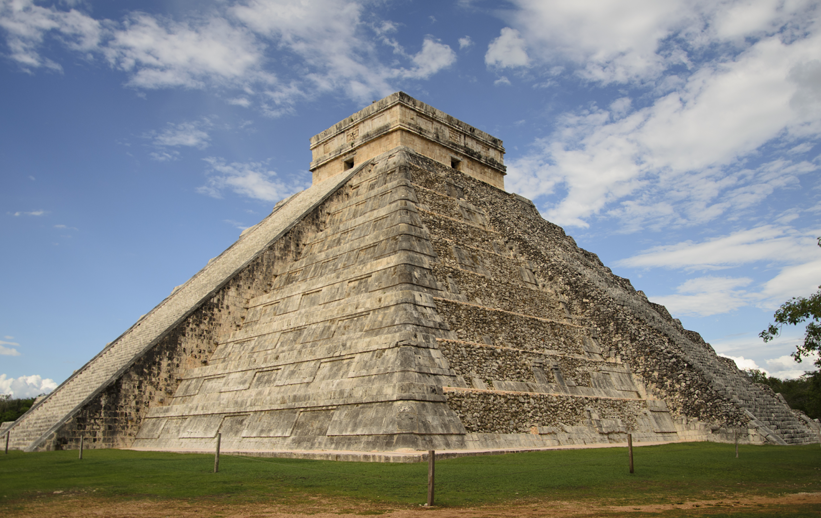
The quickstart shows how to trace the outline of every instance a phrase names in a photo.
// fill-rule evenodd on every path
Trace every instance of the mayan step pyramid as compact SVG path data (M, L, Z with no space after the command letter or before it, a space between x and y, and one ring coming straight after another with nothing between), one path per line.
M400 92L371 105L311 139L313 186L277 204L272 213L141 319L14 424L10 431L10 446L28 451L76 448L82 436L87 447L187 451L211 450L219 433L223 450L268 455L321 456L330 452L349 452L350 458L395 459L372 454L425 451L521 450L566 445L623 443L630 432L635 442L702 440L760 443L797 444L817 441L817 424L791 409L768 388L750 383L731 361L718 357L710 346L600 262L596 255L581 249L559 227L544 220L530 200L504 191L503 142Z

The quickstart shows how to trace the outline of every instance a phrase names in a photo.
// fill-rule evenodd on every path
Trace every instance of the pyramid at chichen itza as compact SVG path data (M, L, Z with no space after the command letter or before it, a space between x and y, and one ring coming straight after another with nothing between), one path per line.
M563 445L624 443L629 432L635 442L682 441L731 441L738 432L743 442L790 444L817 442L815 423L793 411L767 387L750 383L732 361L718 357L708 343L607 268L593 253L580 249L561 228L543 219L531 201L505 191L502 141L400 92L372 104L311 139L313 186L277 204L272 213L131 327L13 425L9 445L26 451L76 448L82 436L86 447L186 451L211 450L219 432L223 451L296 456L391 460L384 455L423 451L521 450Z

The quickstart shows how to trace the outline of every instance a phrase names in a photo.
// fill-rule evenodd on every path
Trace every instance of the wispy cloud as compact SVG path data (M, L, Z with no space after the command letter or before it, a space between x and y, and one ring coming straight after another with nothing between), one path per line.
M212 84L226 86L239 84L248 78L268 82L276 81L273 76L262 71L263 55L263 45L249 32L217 16L201 20L178 22L142 13L132 13L120 27L111 31L110 40L101 50L111 65L130 74L129 85L140 88L151 89L172 87L201 88Z
M394 82L426 79L455 62L456 56L452 49L432 36L425 36L417 53L397 53L401 60L384 63L379 58L379 45L392 43L384 35L397 26L386 20L374 20L366 1L344 0L318 0L309 4L287 0L250 0L239 3L216 3L190 19L173 19L141 12L128 13L122 21L98 20L80 11L38 6L31 0L3 0L0 4L0 28L4 29L13 60L29 70L44 67L60 70L60 65L40 54L45 40L52 36L90 59L101 57L114 68L127 74L129 86L140 89L178 88L195 89L213 88L253 94L274 103L263 107L263 112L275 116L281 115L298 100L329 92L342 92L348 97L359 102L382 96L397 89ZM226 97L239 106L246 106L252 99L234 94ZM295 61L301 65L292 69L279 63Z
M692 270L714 270L762 261L772 261L791 264L815 261L820 254L815 241L816 234L821 234L821 229L800 231L789 226L764 225L756 228L742 230L726 235L698 242L687 241L670 245L657 246L644 251L636 255L616 262L617 266L634 267L658 267Z
M238 97L236 98L228 99L227 103L234 105L240 106L245 108L249 107L252 103L251 102L248 98L244 97Z
M240 230L244 230L250 227L249 226L249 225L233 220L225 220L223 221L231 225Z
M240 162L227 163L219 158L209 157L204 160L210 165L207 184L197 189L199 193L218 198L223 196L224 191L229 190L241 196L268 202L275 202L308 187L310 182L287 182L280 179L276 172L269 170L266 164L257 162L239 163Z
M679 315L685 315L706 316L727 313L749 304L750 294L744 288L754 282L749 278L740 278L705 276L686 281L677 288L677 294L652 298L653 302L661 304L674 314Z
M175 147L179 146L190 147L194 147L200 149L204 149L210 144L210 137L208 130L214 126L209 120L205 118L201 120L184 122L176 124L169 123L167 128L158 133L154 133L149 135L152 139L154 145L162 147Z
M26 216L42 216L46 214L47 214L47 212L43 210L37 210L35 211L28 211L30 212L22 211L18 211L13 213L9 213L11 214L15 217Z
M61 11L36 5L33 0L3 0L0 4L0 28L5 30L7 44L10 50L10 58L29 69L45 68L57 71L63 70L59 64L39 54L38 49L49 34L54 34L70 49L82 52L90 51L96 49L100 43L103 30L103 24L76 10Z
M166 151L161 151L148 153L151 159L160 162L175 161L180 158L180 153L176 150L170 150Z
M765 280L757 282L748 277L740 277L707 275L690 279L678 286L673 294L650 294L653 301L664 305L676 315L705 316L727 313L748 306L771 309L793 296L806 296L814 292L821 282L821 253L816 246L816 236L821 233L821 228L810 231L800 231L789 226L766 225L699 242L689 241L651 248L631 257L615 262L617 266L637 268L655 268L678 269L691 272L728 269L745 265L761 264L765 270L777 272Z

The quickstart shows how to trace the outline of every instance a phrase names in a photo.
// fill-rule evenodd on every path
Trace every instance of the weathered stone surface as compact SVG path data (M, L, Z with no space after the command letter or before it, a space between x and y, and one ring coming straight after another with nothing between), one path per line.
M427 138L425 153L406 147L394 147L345 170L332 172L334 161L348 156L333 145L386 147L391 132L364 123L384 108L410 109L454 129L457 141L470 127L402 94L352 117L312 140L316 164L330 178L278 205L273 214L252 229L18 421L12 429L12 447L34 450L76 447L82 435L88 447L122 447L184 451L210 450L218 432L225 450L258 454L317 451L393 452L411 450L529 449L564 444L600 444L625 441L628 432L638 441L731 440L738 429L746 442L801 443L817 440L811 424L795 414L767 388L755 385L695 334L603 265L593 253L582 250L558 227L542 219L532 203L478 174L454 169L447 153L460 149L451 142L443 155L434 149L443 137L433 128L413 134ZM475 140L497 150L474 156L475 163L501 167L501 141L479 132ZM409 114L402 111L398 120L407 126ZM375 455L368 459L391 460L395 457Z

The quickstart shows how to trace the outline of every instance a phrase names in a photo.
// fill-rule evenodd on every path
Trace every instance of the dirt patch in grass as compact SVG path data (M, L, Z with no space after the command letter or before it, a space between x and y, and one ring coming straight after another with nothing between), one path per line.
M99 517L116 518L181 517L259 518L263 517L286 518L295 517L332 518L377 515L387 518L407 518L426 515L431 518L520 517L599 517L642 516L783 516L791 517L821 516L821 493L801 493L772 497L739 495L710 500L691 501L668 504L613 506L589 500L582 503L566 501L532 500L497 505L463 508L450 508L400 507L344 499L310 498L291 504L257 502L231 503L215 501L149 500L124 500L69 493L43 496L24 502L18 502L3 511L5 517L80 518Z

